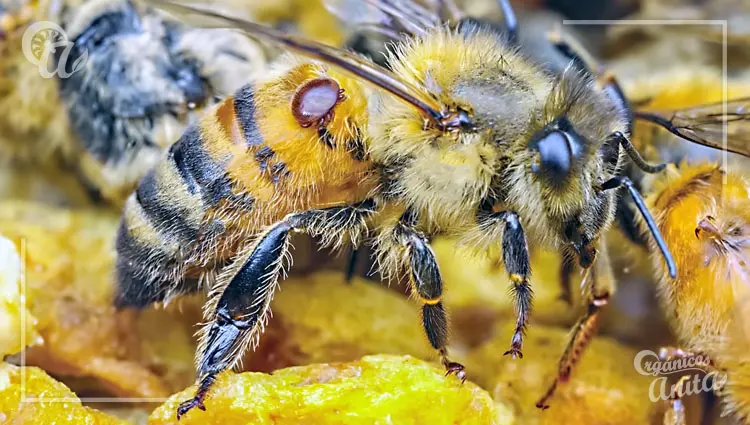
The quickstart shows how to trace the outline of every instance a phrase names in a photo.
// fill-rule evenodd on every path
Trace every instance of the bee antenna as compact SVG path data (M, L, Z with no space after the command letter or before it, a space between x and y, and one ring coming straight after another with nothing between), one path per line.
M601 190L609 190L617 188L621 186L625 186L641 215L648 227L650 232L656 243L665 261L671 278L676 278L677 274L677 267L673 257L662 236L654 219L650 213L646 205L644 200L629 178L621 176L610 179L601 185Z
M667 163L653 164L649 164L640 154L637 149L633 146L631 142L625 135L618 131L612 134L614 141L620 144L631 160L637 167L646 173L652 174L662 172L666 167Z

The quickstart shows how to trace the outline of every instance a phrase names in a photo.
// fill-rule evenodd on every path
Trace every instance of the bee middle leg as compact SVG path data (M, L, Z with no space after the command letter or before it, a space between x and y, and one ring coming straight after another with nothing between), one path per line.
M407 210L393 229L394 240L405 248L408 272L413 292L422 303L422 320L425 333L431 345L439 354L447 375L454 374L463 382L466 378L463 365L449 360L447 351L448 333L448 326L447 315L441 300L443 289L443 283L435 255L424 235L415 229L416 217L411 211Z
M279 279L284 272L282 261L289 253L289 245L292 232L305 232L314 236L322 236L324 245L339 245L343 240L343 236L348 233L355 242L365 227L365 219L375 212L375 202L368 200L355 205L314 210L289 215L272 226L259 236L254 244L243 250L234 263L221 272L216 287L210 292L211 299L207 313L208 324L202 330L198 360L198 388L193 398L180 404L177 413L177 420L193 408L205 409L203 401L219 373L230 368L235 364L251 341L255 343L259 337L266 320L270 302Z
M563 383L568 381L574 368L580 360L584 351L591 341L597 327L600 312L608 303L610 297L615 291L615 282L604 237L601 236L595 256L596 260L590 267L585 269L584 281L584 292L588 300L586 311L574 326L572 334L559 362L557 376L543 397L537 402L536 407L543 409L549 408L548 402L555 393L558 383Z

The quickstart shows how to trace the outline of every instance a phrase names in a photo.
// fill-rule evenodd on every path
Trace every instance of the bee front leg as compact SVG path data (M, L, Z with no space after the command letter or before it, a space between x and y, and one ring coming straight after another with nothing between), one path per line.
M685 384L689 379L689 376L682 376L673 386L670 392L670 396L668 400L668 407L664 414L663 425L687 425L686 409L682 399L684 392L683 388Z
M518 216L515 212L504 211L497 213L490 213L480 212L478 219L479 227L483 233L493 234L499 225L502 229L502 252L504 266L512 283L511 289L513 294L517 317L515 329L511 341L511 348L503 354L515 357L523 358L522 351L523 340L531 310L533 293L530 283L531 268L527 240Z
M368 200L352 206L335 207L292 214L273 225L258 237L254 244L240 253L234 263L221 272L215 288L211 291L207 318L208 324L202 329L198 360L198 388L193 398L182 403L177 410L177 420L193 408L205 410L203 402L219 373L234 366L250 342L256 343L263 329L273 294L279 279L284 271L282 262L289 254L289 241L292 232L305 232L314 236L321 236L325 245L337 246L341 244L347 233L356 245L360 233L366 228L365 219L375 212L375 201Z
M537 402L536 407L543 409L549 408L548 402L555 393L558 383L568 381L574 368L580 360L583 353L591 341L597 327L600 312L608 303L610 296L615 292L615 282L604 236L599 238L598 249L591 247L584 247L582 251L590 253L588 259L590 268L585 268L585 272L583 285L585 294L588 301L586 311L574 326L570 339L559 362L557 376L543 397Z
M575 269L575 264L572 256L564 255L561 264L559 271L559 276L561 291L560 299L572 306L573 304L571 275Z
M693 375L684 375L679 378L677 382L671 386L668 399L666 400L667 406L663 418L663 425L686 425L687 422L686 409L682 399L685 392L685 385ZM714 366L709 357L705 354L686 351L678 347L670 346L660 348L658 356L661 361L672 361L676 359L684 359L695 358L695 367L701 369L707 373L715 371Z
M414 229L416 218L411 211L407 211L396 225L393 232L394 239L406 248L406 254L412 291L422 303L422 317L424 330L432 347L438 351L443 365L446 369L446 375L455 374L463 382L466 378L463 365L449 360L447 352L448 328L447 316L441 300L443 289L443 283L435 255L424 235Z

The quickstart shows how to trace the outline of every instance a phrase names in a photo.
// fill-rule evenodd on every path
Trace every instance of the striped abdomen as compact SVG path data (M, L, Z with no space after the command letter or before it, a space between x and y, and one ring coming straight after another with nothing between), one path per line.
M117 239L117 271L118 291L116 302L117 306L131 306L140 307L169 298L171 292L184 293L197 290L199 275L185 276L190 263L198 252L197 240L202 239L208 243L225 231L221 222L205 223L206 213L231 195L231 184L226 175L225 164L211 157L206 150L205 142L198 127L193 126L171 147L157 166L144 176L133 195L127 200ZM252 197L247 197L244 201L248 209L252 208ZM210 259L203 259L204 265Z
M371 188L365 176L368 170L360 129L354 115L340 115L340 107L325 128L300 126L290 107L295 85L290 83L289 76L316 77L290 72L284 78L256 86L247 85L205 115L198 126L192 126L163 156L159 164L142 179L136 191L127 201L117 237L117 285L116 305L139 307L198 290L200 280L229 261L236 250L260 229L292 211L357 201ZM286 83L286 88L279 89L279 83Z

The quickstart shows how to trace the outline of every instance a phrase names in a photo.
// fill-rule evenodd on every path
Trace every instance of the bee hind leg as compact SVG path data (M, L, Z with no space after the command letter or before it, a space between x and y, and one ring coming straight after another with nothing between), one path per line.
M315 236L323 236L323 244L338 245L343 241L344 234L348 233L356 244L359 233L365 228L365 218L375 212L374 201L368 200L355 205L314 210L289 215L269 228L256 239L255 243L242 251L234 262L221 272L215 287L211 292L207 313L208 324L201 330L200 345L197 365L199 378L198 388L193 398L180 404L177 410L177 420L194 408L205 410L203 403L218 374L234 366L250 343L255 343L262 332L267 316L271 299L279 279L284 273L283 261L289 254L291 232L305 232Z

